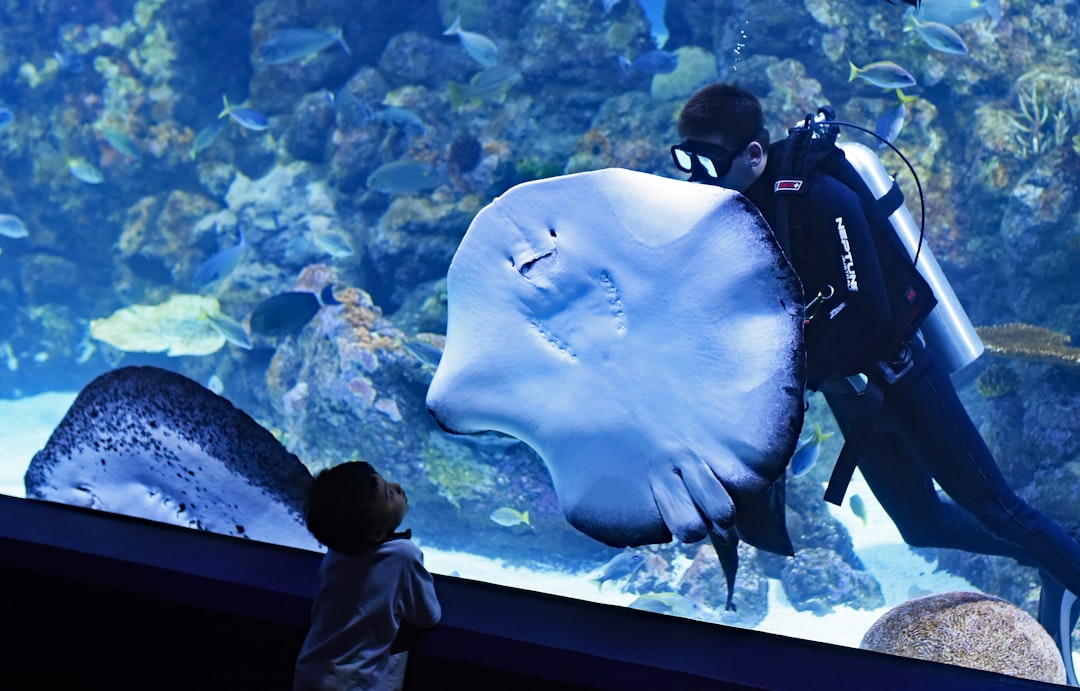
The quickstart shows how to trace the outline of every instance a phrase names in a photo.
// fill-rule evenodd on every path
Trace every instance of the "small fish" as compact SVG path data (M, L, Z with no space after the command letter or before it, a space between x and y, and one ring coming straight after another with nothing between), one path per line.
M14 114L7 108L0 107L0 131L10 126L14 121Z
M856 493L849 498L849 504L854 514L861 519L864 525L866 525L867 519L867 513L865 503L861 496Z
M221 395L224 391L224 384L220 377L216 374L212 374L206 385L206 388L217 395Z
M2 349L0 349L4 356L6 366L8 370L14 372L18 370L19 365L19 361L10 343L5 341Z
M123 155L133 159L141 159L142 153L137 144L128 134L121 130L109 125L99 124L94 127L106 140L113 148Z
M917 11L920 20L936 22L950 26L954 26L987 16L995 23L1001 20L1002 15L1001 0L925 0Z
M63 50L54 51L53 55L57 62L59 70L68 75L76 75L81 73L84 68L84 61L82 55L68 49L61 49Z
M941 52L953 54L965 54L969 52L967 45L959 34L947 25L931 21L920 21L917 14L909 11L908 15L911 22L903 31L909 31L913 28L923 41L932 48Z
M618 580L632 576L644 563L644 554L636 551L627 551L619 554L605 564L597 578L590 579L590 582L596 583L601 589L604 582Z
M67 161L67 166L70 173L76 178L83 182L90 184L100 184L104 179L103 173L94 166L83 159L73 159L69 158Z
M876 122L875 133L890 143L893 143L901 131L906 119L906 103L901 101L881 114ZM886 145L881 144L882 148Z
M235 122L246 129L254 131L261 131L266 130L269 126L269 121L263 114L253 109L244 107L240 108L230 105L227 99L227 96L223 95L224 107L223 111L218 115L219 119L228 116Z
M373 171L366 181L367 188L390 195L406 194L436 188L441 182L441 178L431 166L414 161L404 159L383 164Z
M691 616L699 607L686 597L676 592L663 592L659 593L646 593L641 595L628 605L630 608L664 614L669 614L686 617Z
M194 273L192 279L193 284L200 287L210 284L222 279L231 273L238 264L246 245L242 228L237 227L238 241L236 245L227 248L216 253L204 261Z
M903 0L901 1L912 6L918 8L920 4L920 0ZM886 0L891 4L895 4L894 0Z
M496 66L498 59L498 48L492 40L482 34L461 30L461 16L457 16L452 25L442 33L446 36L457 35L467 53L475 60L486 68Z
M8 214L0 214L0 236L16 239L27 237L29 233L21 219L16 216Z
M473 101L493 101L502 102L511 86L520 78L520 74L512 65L500 64L475 74L466 85L450 81L448 89L452 107L456 109L465 103Z
M189 158L194 160L198 154L207 149L215 142L219 134L224 128L224 124L219 120L201 129L196 135L189 151Z
M373 110L361 101L356 95L342 87L333 97L333 102L338 118L339 124L352 129L363 127L373 120Z
M502 526L509 527L520 525L531 525L530 523L528 511L522 512L512 508L506 507L501 507L493 512L489 518L494 522Z
M890 143L893 143L900 132L905 122L906 116L906 104L901 102L882 113L877 120L875 128L875 133Z
M426 132L426 126L418 116L410 110L405 108L392 106L382 109L372 114L372 121L388 125L394 125L402 128L407 132L420 136Z
M343 258L353 255L355 251L349 240L343 233L331 230L316 228L312 234L312 238L316 246L323 252L334 258Z
M243 325L222 313L210 314L203 310L200 311L201 316L209 320L212 326L229 342L241 348L250 350L254 346Z
M258 48L259 58L263 64L278 65L301 60L315 54L336 43L341 46L347 55L351 55L351 51L345 42L341 29L331 32L308 28L288 28L277 31Z
M801 440L790 461L790 466L793 477L800 477L806 474L813 468L820 456L821 443L833 436L833 432L822 434L820 426L816 425L813 433L807 438Z
M850 69L849 82L858 77L876 86L886 89L904 88L914 86L917 82L913 76L894 62L888 61L880 61L870 63L860 68L853 63L849 61Z
M422 340L409 340L404 342L404 346L408 352L418 359L425 368L429 368L433 371L437 368L442 356L442 350L433 344Z
M623 56L618 57L619 65L625 75L633 72L647 75L666 74L676 71L678 65L678 55L670 51L658 50L651 50L639 55L632 61Z
M622 0L600 0L605 14L606 14Z
M307 325L322 306L340 304L333 295L333 284L326 286L319 295L310 292L298 291L285 292L266 299L257 305L251 314L249 322L252 333L269 337L279 337L297 333Z

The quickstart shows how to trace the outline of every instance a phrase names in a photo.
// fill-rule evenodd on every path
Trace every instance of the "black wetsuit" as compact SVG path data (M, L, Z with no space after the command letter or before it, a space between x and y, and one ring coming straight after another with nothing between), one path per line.
M873 241L857 195L838 181L817 172L807 179L808 193L792 202L792 217L801 227L791 227L791 261L802 282L808 304L819 294L832 296L809 308L806 332L808 387L823 392L846 439L850 437L861 401L845 377L862 372L884 390L884 400L879 419L858 455L858 467L877 499L894 521L907 543L915 546L942 547L1011 557L1025 564L1039 567L1074 593L1080 590L1080 546L1059 525L1021 500L1009 486L956 393L949 376L933 349L914 344L913 366L901 380L889 385L864 354L876 331L889 321L889 307ZM765 172L745 193L775 228L776 204L772 190L779 154L774 144ZM933 485L935 479L948 496L942 496Z

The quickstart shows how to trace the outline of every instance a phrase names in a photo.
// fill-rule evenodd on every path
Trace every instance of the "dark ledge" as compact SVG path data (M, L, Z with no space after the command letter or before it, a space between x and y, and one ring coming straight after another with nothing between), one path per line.
M0 679L17 687L108 679L110 688L289 688L292 662L305 632L320 554L66 506L0 495L0 572L9 606L4 619L8 675ZM829 689L919 689L1050 688L1054 686L999 675L915 660L436 575L444 621L411 653L407 688L530 688Z

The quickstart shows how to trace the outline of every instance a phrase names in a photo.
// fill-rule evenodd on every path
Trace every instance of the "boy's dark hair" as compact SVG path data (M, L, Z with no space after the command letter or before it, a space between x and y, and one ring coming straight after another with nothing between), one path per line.
M371 509L378 487L378 473L369 463L362 461L351 461L317 472L310 489L305 516L307 528L317 540L329 548L342 553L355 554L371 547L370 535L374 528Z
M735 142L757 141L766 149L769 144L769 135L764 126L764 117L760 102L752 92L735 84L715 83L702 88L690 97L681 111L678 122L678 134L684 138L701 139L718 133Z

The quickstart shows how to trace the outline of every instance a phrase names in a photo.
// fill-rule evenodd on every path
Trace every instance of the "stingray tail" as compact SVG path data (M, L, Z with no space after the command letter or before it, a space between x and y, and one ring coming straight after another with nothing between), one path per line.
M709 530L709 537L717 553L727 584L727 598L725 606L725 611L736 611L733 599L734 589L739 560L738 553L739 539L735 530L724 531L714 525Z

